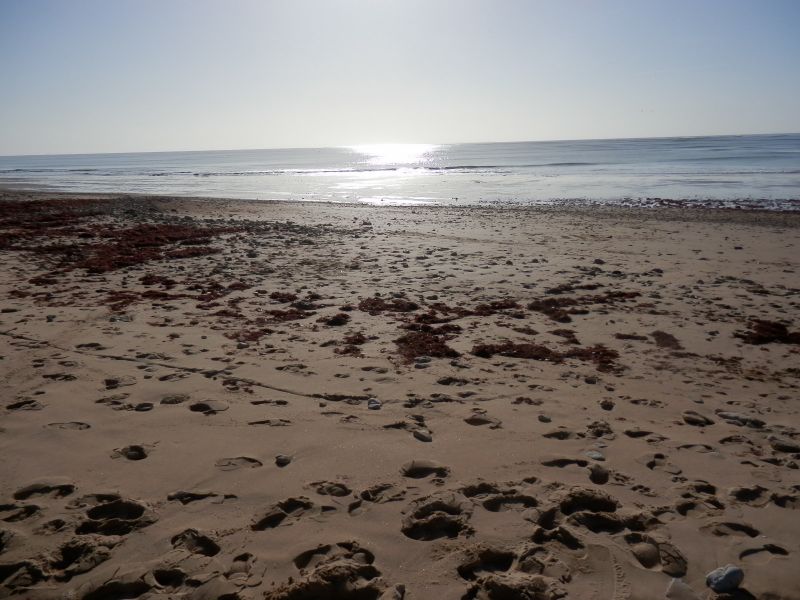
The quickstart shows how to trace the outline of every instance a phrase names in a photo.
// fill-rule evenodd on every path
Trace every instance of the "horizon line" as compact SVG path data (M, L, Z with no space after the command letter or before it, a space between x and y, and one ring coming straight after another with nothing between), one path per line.
M189 150L146 150L103 152L32 153L26 154L0 154L0 158L9 158L71 156L123 155L132 154L164 154L187 153L224 152L239 152L273 150L316 150L353 148L361 146L376 146L383 145L387 146L420 145L443 146L493 144L513 144L567 142L618 141L624 141L664 139L695 139L717 137L734 137L784 135L800 135L800 132L760 132L756 133L740 133L685 135L642 136L630 137L569 138L549 139L541 139L457 142L375 142L322 146L286 146L239 148L212 148Z

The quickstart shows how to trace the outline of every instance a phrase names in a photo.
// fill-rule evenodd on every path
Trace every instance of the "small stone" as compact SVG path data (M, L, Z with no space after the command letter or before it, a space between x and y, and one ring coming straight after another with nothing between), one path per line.
M739 588L744 578L744 571L740 568L731 564L716 569L707 574L706 581L706 585L714 591L718 593L730 592Z
M413 436L418 440L424 442L432 442L432 436L430 432L426 430L422 429L417 429L413 431Z
M189 400L189 396L185 394L172 394L161 397L160 403L166 405L174 405L182 403Z
M601 461L605 461L605 458L603 454L595 450L590 450L585 452L585 455L590 458L594 460Z
M615 404L613 400L607 399L603 399L600 403L600 407L604 410L608 411L612 410L615 406Z
M587 384L593 385L597 384L598 380L597 377L593 376L587 376L583 381Z
M608 470L604 467L598 464L594 464L589 467L590 476L589 474L590 482L600 485L607 483L609 479L609 474Z
M713 420L695 411L691 410L687 410L682 413L683 420L688 424L695 426L702 427L710 425L714 423Z
M770 444L774 450L781 452L792 453L800 453L800 444L791 440L772 437L770 440Z
M291 457L286 455L280 454L275 457L275 464L279 467L284 467L291 463Z
M370 398L367 403L367 408L371 410L380 410L381 406L382 406L381 402L377 399L373 398Z
M552 420L549 416L541 414L539 415L538 416L538 420L543 423L550 423Z

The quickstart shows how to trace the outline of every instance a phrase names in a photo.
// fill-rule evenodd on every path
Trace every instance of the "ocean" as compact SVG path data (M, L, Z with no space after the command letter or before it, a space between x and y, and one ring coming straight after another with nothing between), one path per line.
M667 199L702 205L800 210L800 134L760 135L462 144L392 144L328 148L243 150L0 157L0 186L72 192L126 193L281 200L344 202L396 205L448 204L459 205L582 203L655 204Z

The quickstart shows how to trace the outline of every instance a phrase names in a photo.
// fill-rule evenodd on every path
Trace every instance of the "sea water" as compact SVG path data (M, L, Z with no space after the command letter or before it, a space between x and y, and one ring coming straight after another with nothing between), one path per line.
M534 204L566 202L653 203L665 198L699 204L800 209L800 134L458 144L383 144L330 148L241 150L0 157L0 186L73 192L129 193L212 197L368 203L393 205L414 204Z

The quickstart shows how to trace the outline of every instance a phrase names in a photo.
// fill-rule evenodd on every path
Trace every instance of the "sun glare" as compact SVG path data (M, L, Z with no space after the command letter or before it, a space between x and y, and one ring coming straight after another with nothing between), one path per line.
M369 144L365 145L358 145L349 147L354 151L367 157L367 162L376 165L403 164L412 164L425 162L429 159L428 155L438 146L430 144Z

